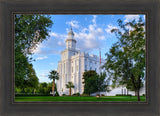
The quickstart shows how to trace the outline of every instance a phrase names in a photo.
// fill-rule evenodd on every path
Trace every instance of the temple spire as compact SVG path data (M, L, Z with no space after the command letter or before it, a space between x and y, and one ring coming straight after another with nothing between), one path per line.
M67 39L65 40L67 49L69 48L74 49L76 48L76 40L74 38L74 34L72 30L72 26L71 25L70 31L68 33Z
M73 37L74 35L72 28L72 25L68 34L68 36L72 36ZM72 39L73 39L73 38L72 38Z

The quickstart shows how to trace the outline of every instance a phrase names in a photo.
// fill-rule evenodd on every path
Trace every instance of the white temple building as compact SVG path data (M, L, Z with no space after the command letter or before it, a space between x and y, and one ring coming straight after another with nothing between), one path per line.
M103 59L102 58L100 62L100 57L99 57L95 55L89 55L88 53L82 52L76 49L76 42L77 42L75 38L74 39L74 34L71 27L70 33L69 31L68 36L66 40L65 41L66 45L66 49L61 52L61 61L58 62L58 67L57 72L58 72L60 77L58 81L57 79L57 89L60 95L65 94L69 94L69 90L70 89L66 88L66 84L70 81L74 84L75 87L72 90L72 94L74 93L78 93L82 94L84 90L84 86L82 82L83 82L83 73L86 71L90 70L94 70L98 73L100 73L100 69L102 71L101 72L105 70L100 68L102 64L103 65L105 63Z

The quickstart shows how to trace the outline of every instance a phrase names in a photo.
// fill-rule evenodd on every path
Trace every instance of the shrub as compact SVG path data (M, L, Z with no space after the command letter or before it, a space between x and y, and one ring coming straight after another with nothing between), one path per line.
M80 93L75 93L71 96L80 96Z
M89 96L89 95L84 93L82 94L80 95L82 96Z
M15 88L15 93L21 93L22 90L16 87Z
M36 94L30 93L18 93L14 95L17 96L52 96L52 94L47 94L35 93Z
M77 96L80 96L80 93L77 93Z
M59 96L59 94L56 90L55 96Z
M100 96L100 94L96 94L96 96Z
M26 93L32 93L33 90L30 88L25 88L24 91Z
M142 96L145 96L145 94L142 94Z
M130 94L116 94L116 96L133 96Z
M101 94L101 96L106 96L103 94Z
M74 94L71 95L73 96L77 96L75 92Z
M62 96L66 96L66 94L62 94Z

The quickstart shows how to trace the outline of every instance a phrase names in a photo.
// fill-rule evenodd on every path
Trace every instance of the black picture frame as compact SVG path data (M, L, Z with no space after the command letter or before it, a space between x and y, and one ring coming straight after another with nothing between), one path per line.
M159 24L160 16L160 6L160 0L153 0L114 0L110 1L104 0L93 0L89 1L85 0L38 0L0 0L0 30L1 28L0 35L0 84L0 116L12 116L17 115L22 116L48 116L52 115L59 116L89 116L127 116L160 116L160 103L159 99L160 95L160 80L159 76L160 74L159 67L160 52L159 47L160 39L159 41L160 33L160 22ZM70 102L66 103L62 102L57 103L49 102L40 102L36 103L30 102L26 103L14 103L14 77L14 49L13 45L14 39L14 29L13 16L15 13L34 14L97 14L146 14L146 24L147 43L146 47L147 51L146 56L147 65L146 70L147 84L147 102L109 102L105 103L99 102L94 103L92 102L84 103L86 102L78 102L74 103Z

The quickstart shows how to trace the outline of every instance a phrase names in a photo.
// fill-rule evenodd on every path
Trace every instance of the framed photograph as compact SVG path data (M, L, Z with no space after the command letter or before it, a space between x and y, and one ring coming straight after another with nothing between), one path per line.
M146 45L146 18L147 14L115 14L117 15L109 14L80 14L82 15L74 14L71 15L67 14L64 15L56 14L43 15L39 14L14 14L14 25L15 29L14 36L15 71L14 82L14 102L45 102L43 101L52 102L66 102L103 102L120 102L124 101L131 102L147 103L146 96L146 80L148 79L146 76Z
M120 1L116 0L112 1L100 1L96 0L91 2L83 1L72 1L68 0L52 1L46 1L1 1L1 48L1 73L0 90L1 94L0 101L1 110L0 111L1 115L44 115L56 115L60 116L67 115L73 115L77 116L86 115L107 115L111 116L124 115L130 115L137 116L141 115L148 116L159 116L159 94L158 90L159 86L159 50L158 46L159 42L159 17L158 13L159 9L159 1L152 2L151 0L145 1Z

